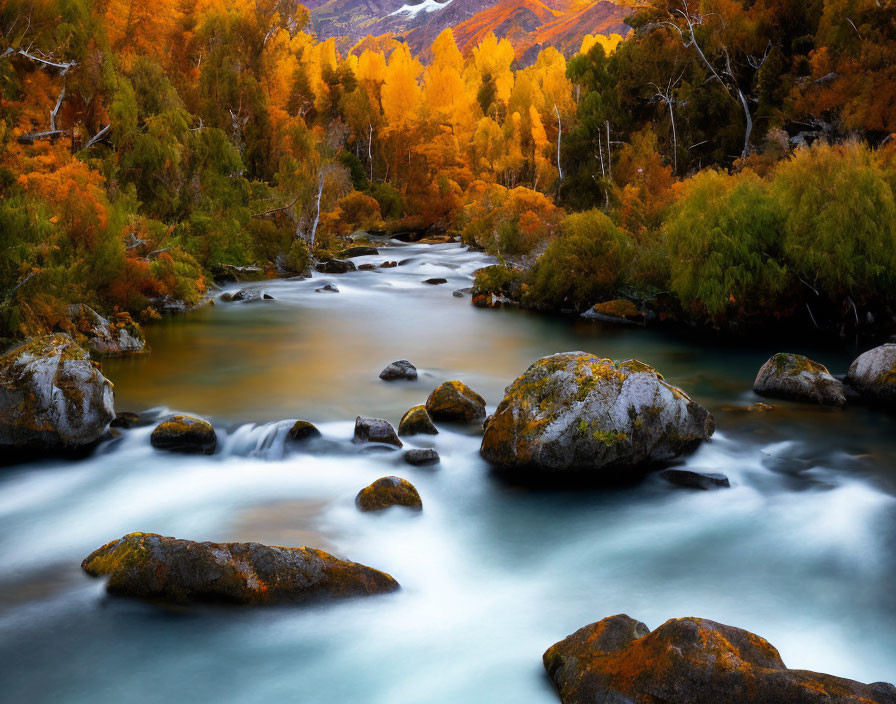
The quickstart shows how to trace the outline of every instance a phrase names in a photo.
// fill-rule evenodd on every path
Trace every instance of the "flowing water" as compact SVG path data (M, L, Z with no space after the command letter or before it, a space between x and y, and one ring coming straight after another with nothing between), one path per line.
M399 268L258 284L276 301L218 304L148 329L153 354L103 365L116 387L116 407L161 416L174 410L204 415L216 425L220 448L209 458L158 453L148 444L151 426L125 431L84 460L33 463L0 470L0 700L11 702L162 702L445 703L556 702L539 660L544 649L586 623L623 611L655 627L672 616L700 616L747 628L771 640L789 666L824 671L869 682L896 678L896 469L896 417L861 407L840 411L782 403L772 413L742 413L753 400L752 379L775 345L728 347L694 343L645 329L622 329L513 311L479 310L453 295L488 258L450 245L407 245L356 262L410 259ZM544 354L580 349L616 359L635 357L656 367L717 415L718 433L682 465L729 475L733 488L705 493L676 489L653 476L634 487L598 490L535 491L503 483L480 461L476 429L442 427L439 435L412 438L405 446L436 447L443 460L436 468L411 468L396 452L372 453L350 443L355 415L373 415L393 422L443 380L460 378L484 396L493 410L508 383ZM199 540L309 544L390 572L403 586L396 594L307 607L168 609L104 595L103 584L80 573L79 562L94 548L133 530ZM382 515L360 514L352 503L359 488L392 473L414 482L425 505L421 515L393 509ZM304 452L286 453L283 436L296 417L318 423L325 440ZM405 357L419 366L417 382L381 382L377 374L388 362ZM790 348L843 373L855 352ZM340 287L338 294L314 292L328 280ZM441 275L447 286L421 283Z

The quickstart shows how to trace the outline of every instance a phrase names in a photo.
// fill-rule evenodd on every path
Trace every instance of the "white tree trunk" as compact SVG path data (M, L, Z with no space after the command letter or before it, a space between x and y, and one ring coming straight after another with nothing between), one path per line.
M561 162L561 148L562 126L559 110L555 102L554 106L558 124L557 153L557 164L559 180L562 181L563 177Z

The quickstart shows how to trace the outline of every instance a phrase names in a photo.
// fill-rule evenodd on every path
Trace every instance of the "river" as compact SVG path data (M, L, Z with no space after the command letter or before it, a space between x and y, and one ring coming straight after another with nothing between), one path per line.
M257 284L276 300L213 305L147 328L152 354L104 363L104 372L115 384L116 408L161 416L175 410L209 417L220 437L214 456L182 457L152 450L147 426L126 431L85 459L44 461L0 469L0 700L7 702L249 702L480 703L557 701L540 663L545 648L587 623L623 611L654 628L670 617L701 616L757 632L778 648L786 664L871 682L896 678L896 417L861 407L840 411L781 402L768 414L739 411L757 399L750 390L758 367L777 349L765 343L745 346L699 343L648 329L621 328L512 310L480 310L451 291L471 284L472 271L490 262L485 255L448 245L403 245L355 263L409 259L398 268ZM718 432L683 466L728 474L732 488L704 493L677 489L652 476L636 486L598 490L533 490L511 485L494 476L479 457L476 429L442 427L439 435L410 438L405 447L436 447L443 461L435 468L410 468L397 453L370 452L350 443L355 415L383 417L394 423L443 380L460 379L484 396L493 411L506 385L542 355L579 349L619 360L635 357L654 366L716 415ZM396 594L306 607L168 609L105 595L102 583L81 573L80 561L96 547L134 530L192 539L316 546L391 573L403 586ZM392 473L409 479L421 493L424 511L362 514L353 506L356 492L373 480ZM282 438L296 417L316 422L328 442L307 452L286 453ZM416 382L382 382L377 373L395 359L410 359L421 372ZM790 347L844 373L856 351ZM328 280L340 293L315 293ZM422 281L443 276L449 284L434 287Z

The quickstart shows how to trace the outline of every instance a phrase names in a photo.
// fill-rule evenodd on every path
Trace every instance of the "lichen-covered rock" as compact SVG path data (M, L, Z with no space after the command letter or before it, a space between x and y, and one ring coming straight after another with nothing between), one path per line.
M801 355L786 353L776 353L760 368L754 383L753 389L757 394L824 405L842 406L847 403L843 383L833 377L825 367Z
M412 449L405 452L404 459L407 463L413 466L425 466L440 463L440 458L438 453L435 449L429 448L422 449Z
M348 259L361 256L379 255L379 251L376 247L359 245L348 248L339 253L341 257Z
M173 603L204 602L223 602L252 605L299 602L326 597L347 597L390 592L400 587L390 575L363 565L339 559L325 552L311 548L268 546L257 543L201 543L146 533L131 533L96 550L82 562L82 569L92 576L109 575L106 590L112 594Z
M366 512L383 510L393 506L403 506L415 511L422 511L422 501L415 487L409 481L393 476L388 476L377 480L360 491L356 498L356 504L359 510Z
M110 423L110 427L115 428L131 429L141 424L142 420L139 414L133 412L123 411L125 412L118 413Z
M98 314L95 310L85 304L77 304L68 307L69 318L73 327L72 334L78 338L90 352L99 357L116 356L146 352L146 344L142 331L137 323L133 321L128 313L117 313L111 321Z
M202 419L186 415L173 415L156 427L151 434L151 444L158 449L172 452L212 454L216 447L217 440L215 431L210 423Z
M317 263L314 267L318 272L328 274L342 274L357 270L355 263L349 260L330 259L326 261Z
M860 393L865 398L888 405L896 405L896 344L890 343L872 349L859 356L850 366L847 376L847 383Z
M731 487L729 480L724 474L714 473L701 473L687 470L675 469L667 469L660 472L660 477L672 484L686 488L708 490L708 489L725 488Z
M480 421L486 417L485 402L482 397L460 381L447 381L440 385L431 393L426 402L425 407L430 416L434 420L461 422L470 423Z
M408 436L418 434L439 434L424 404L413 407L407 411L401 419L398 430L399 436Z
M366 442L381 443L395 446L400 448L404 444L398 437L394 428L389 422L383 419L359 417L357 417L354 432L354 442Z
M649 366L636 360L615 363L583 352L553 354L537 361L507 388L505 397L485 424L481 452L484 459L502 468L546 472L588 472L593 479L639 470L691 451L714 432L714 419L706 409L694 402L681 390L665 382L662 376Z
M592 704L599 702L618 704L712 704L724 702L753 704L896 704L896 688L886 683L865 684L825 674L786 668L776 649L763 638L741 629L698 618L672 619L652 632L645 625L625 615L616 615L585 627L548 649L543 655L543 663L564 704Z
M646 321L643 313L633 302L626 299L619 299L598 303L581 315L581 317L605 322L631 324L642 324Z
M76 344L68 334L59 333L32 339L4 353L0 358L0 445L11 446L24 450L55 450L74 449L90 445L100 439L107 426L114 417L113 385L90 360L88 352Z
M293 442L303 442L317 438L322 435L318 428L311 423L303 420L297 420L287 433L287 440Z
M418 375L416 367L407 360L399 360L391 363L380 372L379 378L383 380L389 381L402 379L407 380L416 380Z

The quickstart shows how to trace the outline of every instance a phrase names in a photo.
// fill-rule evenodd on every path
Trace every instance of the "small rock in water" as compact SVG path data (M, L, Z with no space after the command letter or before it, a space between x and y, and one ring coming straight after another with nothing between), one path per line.
M383 510L392 506L403 506L416 511L422 511L422 501L415 487L409 481L393 476L389 476L377 480L360 491L356 498L356 505L363 512Z
M349 259L360 256L378 255L379 253L377 248L370 246L362 246L358 246L350 247L340 253L342 257Z
M430 278L423 281L424 284L435 285L447 284L447 279L438 277L433 277L435 278Z
M846 379L848 384L868 400L886 405L896 405L896 344L888 343L870 350L862 354L851 364Z
M700 473L688 470L672 469L667 469L660 472L659 476L665 480L673 484L681 487L704 490L720 488L729 488L731 484L725 475L718 473Z
M259 289L242 289L232 294L225 293L221 296L221 300L227 302L255 302L263 300L274 300L273 297Z
M368 442L389 444L400 448L404 444L398 437L394 428L389 422L383 419L359 417L356 420L354 435L354 442Z
M115 428L131 429L140 424L141 420L139 414L125 411L117 414L115 418L110 422L110 427Z
M318 272L328 274L342 274L357 270L354 262L346 260L330 259L324 262L318 262L315 266L315 268Z
M472 293L473 289L472 287L465 287L467 288L458 289L453 291L452 295L458 298L462 298Z
M328 283L323 286L315 289L315 292L322 293L339 293L338 287L330 283Z
M380 264L380 268L394 268L398 266L398 262L396 261L390 260L384 262Z
M267 293L264 293L262 297L264 301L265 300L275 300L274 297Z
M407 258L397 262L397 266L403 266L408 264L414 261L414 258Z
M758 394L824 405L845 406L846 400L843 383L834 378L825 367L801 355L786 353L778 353L769 359L759 370L752 389Z
M401 379L412 380L416 380L418 375L416 367L407 360L399 360L390 364L380 372L379 378L383 380L389 381Z
M158 449L172 452L212 454L216 447L216 434L211 424L205 420L186 415L173 415L154 429L151 435L151 444Z
M302 420L297 420L287 433L287 440L293 442L302 442L316 438L321 437L321 432L310 422Z
M389 592L398 589L399 585L390 575L360 564L339 559L323 551L311 548L268 546L257 543L201 543L148 533L131 533L96 550L82 562L81 568L91 576L109 575L106 590L112 594L172 603L217 602L251 605L304 602L323 597L349 597Z
M414 466L422 466L440 463L440 457L435 449L428 448L426 449L415 449L409 450L404 453L404 458L407 463Z
M369 263L365 263L358 266L358 270L363 271L375 271L377 267L373 264Z
M426 409L433 420L468 422L469 423L480 421L485 418L485 400L466 385L459 381L449 381L443 383L432 392L426 402Z
M626 299L617 299L596 304L590 309L581 315L582 318L597 320L603 322L627 324L643 324L645 320L645 316L637 306L632 302Z
M424 405L418 405L410 409L405 413L400 422L398 432L400 436L405 436L419 434L438 434L438 430L434 425L431 418Z

